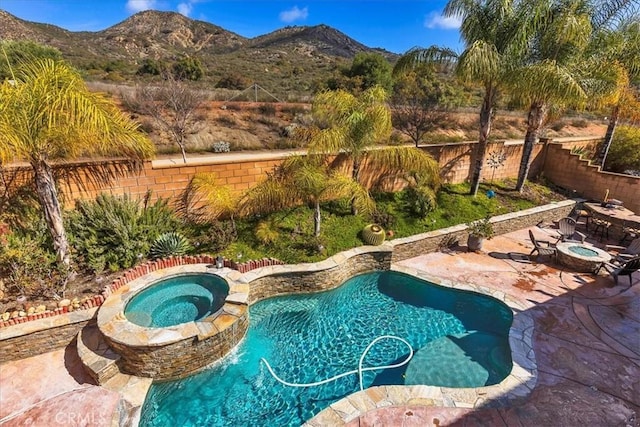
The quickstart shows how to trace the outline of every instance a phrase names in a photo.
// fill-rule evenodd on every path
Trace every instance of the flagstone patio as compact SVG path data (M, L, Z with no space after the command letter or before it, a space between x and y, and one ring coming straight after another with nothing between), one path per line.
M532 339L538 371L537 385L521 405L500 408L499 401L490 401L476 408L430 406L407 395L407 404L392 404L361 412L341 424L351 426L443 426L447 425L530 426L638 426L640 418L640 272L631 277L622 277L617 287L610 276L570 272L547 258L534 263L525 260L532 247L527 228L486 241L480 253L467 252L463 245L450 251L427 254L397 263L400 267L417 270L429 276L501 291L520 302L534 319L535 327ZM143 399L147 384L128 379L120 379L109 387L98 387L83 370L74 346L26 359L0 364L0 426L103 426L132 424L130 418L118 418L130 401ZM536 237L549 239L554 233L552 229L533 227ZM329 414L326 419L342 419L331 416L331 412L340 407L339 402L323 412ZM320 418L311 419L310 424L318 425Z

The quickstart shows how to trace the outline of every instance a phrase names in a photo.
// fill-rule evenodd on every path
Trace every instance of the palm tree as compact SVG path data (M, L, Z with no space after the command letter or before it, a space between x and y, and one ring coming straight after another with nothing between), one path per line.
M529 172L532 151L548 112L552 106L561 108L570 105L580 107L585 105L587 101L595 105L616 94L622 76L619 68L597 56L585 55L593 32L593 17L595 12L586 0L562 0L552 4L531 40L518 65L512 68L504 78L514 99L529 106L527 121L527 128L517 181L516 190L522 192Z
M483 98L479 116L479 134L478 143L475 148L470 193L475 196L477 194L482 174L495 106L502 83L502 79L512 60L526 45L528 33L536 28L537 16L534 7L526 14L516 8L517 2L513 0L494 1L490 0L450 0L445 7L444 15L448 17L460 17L462 21L460 32L465 44L465 50L459 55L449 49L433 46L426 48L415 48L407 52L399 59L394 68L395 75L421 64L429 63L452 64L456 75L461 81L481 85L483 89Z
M186 212L194 210L196 204L202 204L200 211L205 218L210 219L217 219L223 216L228 216L231 222L232 228L234 233L237 231L234 216L238 208L240 197L238 194L233 192L229 186L221 185L217 182L215 173L196 173L190 184L185 208Z
M607 154L619 119L621 115L628 117L639 116L640 112L637 108L638 100L635 99L632 83L640 80L640 17L636 16L630 19L621 21L615 30L604 28L594 37L592 45L595 54L601 53L613 63L621 69L622 77L620 81L621 90L618 92L619 96L612 99L612 105L606 135L598 153L596 162L601 165L603 169ZM631 104L635 107L630 109Z
M386 93L381 87L372 87L357 97L345 91L340 90L323 92L316 96L313 103L313 112L319 126L309 131L309 152L313 154L334 155L340 154L346 156L351 165L351 179L360 185L364 185L361 171L364 163L377 170L384 170L387 177L395 176L406 176L407 173L414 172L427 176L434 182L438 182L438 164L430 155L414 147L396 147L376 149L376 144L387 141L391 131L391 112L386 102ZM352 213L357 215L358 209L354 198L352 205Z
M321 202L351 197L356 207L363 212L370 212L373 207L373 202L366 189L346 175L336 170L329 170L326 157L317 155L295 156L287 158L273 174L247 192L241 203L241 210L245 213L259 213L272 212L303 203L311 205L313 209L314 229L314 236L320 236L321 218L320 206Z
M104 96L89 92L80 75L64 62L47 59L24 62L15 72L15 80L2 82L0 88L0 164L13 160L26 159L30 164L34 174L36 190L58 259L66 265L70 263L69 246L64 227L52 166L56 160L72 158L89 154L110 154L119 153L134 159L148 158L155 150L149 139L138 130L138 125L117 109L115 105Z

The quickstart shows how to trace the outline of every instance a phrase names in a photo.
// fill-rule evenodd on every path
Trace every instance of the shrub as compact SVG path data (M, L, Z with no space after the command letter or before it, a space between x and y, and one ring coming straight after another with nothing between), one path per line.
M392 229L396 222L396 217L391 213L387 211L376 208L371 215L372 223L380 224L383 228L388 229Z
M409 208L410 212L421 218L425 218L429 212L431 212L437 207L436 195L433 189L426 185L420 185L422 186L408 187L405 191L405 200Z
M212 147L213 152L216 153L230 152L230 146L229 142L222 141L218 141L213 144Z
M278 239L280 235L277 226L273 220L264 220L260 221L256 227L255 234L256 238L263 244L268 245L275 243Z
M29 297L44 297L51 298L59 296L64 297L65 289L70 271L64 264L57 262L55 253L49 248L48 237L45 225L41 222L27 234L12 232L5 234L0 242L0 276L4 281L9 293L16 296L21 295Z
M563 121L557 121L550 126L551 129L557 132L561 131L566 125L567 124Z
M217 119L218 123L230 127L234 127L237 123L236 119L232 117L228 116L219 116Z
M276 112L276 109L274 105L270 103L265 103L267 104L261 104L258 108L259 112L264 115L271 116L275 116Z
M614 134L613 140L609 150L605 161L607 170L620 173L627 171L640 171L640 128L629 126L618 126Z
M138 200L132 200L127 196L113 196L102 193L93 201L77 201L75 211L70 214L69 229L74 239L74 245L86 266L95 272L101 272L107 269L115 271L133 266L147 255L151 244L160 234L175 230L179 224L177 219L165 200L161 199L148 206L148 194L143 205Z
M585 128L589 126L589 122L585 119L581 118L579 119L575 119L571 121L571 125L574 127L579 128Z
M221 251L226 248L232 243L237 240L237 233L230 221L215 221L210 223L202 225L192 230L191 241L199 253L207 252L216 253Z

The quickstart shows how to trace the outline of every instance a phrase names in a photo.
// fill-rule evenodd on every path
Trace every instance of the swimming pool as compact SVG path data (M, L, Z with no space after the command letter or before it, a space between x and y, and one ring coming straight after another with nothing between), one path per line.
M277 383L260 360L264 357L280 377L290 382L301 383L318 381L356 368L362 352L373 339L381 335L394 335L410 341L415 353L409 364L395 369L363 373L364 387L387 384L423 384L453 387L478 387L498 383L509 374L512 364L508 336L513 317L510 308L496 299L484 295L441 287L398 272L374 272L353 277L334 290L314 294L269 298L250 307L250 325L246 338L233 353L208 370L182 380L153 384L143 407L140 426L191 425L231 426L248 425L268 425L288 426L299 425L336 401L358 390L358 378L355 374L318 387L294 388ZM364 359L364 366L388 365L405 359L409 350L401 342L379 341Z

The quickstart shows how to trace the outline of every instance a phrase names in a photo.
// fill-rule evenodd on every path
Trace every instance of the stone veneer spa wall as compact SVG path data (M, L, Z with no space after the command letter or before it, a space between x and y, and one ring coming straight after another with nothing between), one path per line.
M129 321L123 313L124 308L131 298L144 289L165 278L188 274L211 274L217 270L209 264L193 264L169 268L153 272L131 282L109 297L103 304L98 313L97 324L109 347L119 355L118 366L121 371L129 374L161 380L180 378L188 375L223 357L244 337L248 327L247 286L239 284L230 284L229 293L220 311L200 320L162 328L150 328L137 325Z

